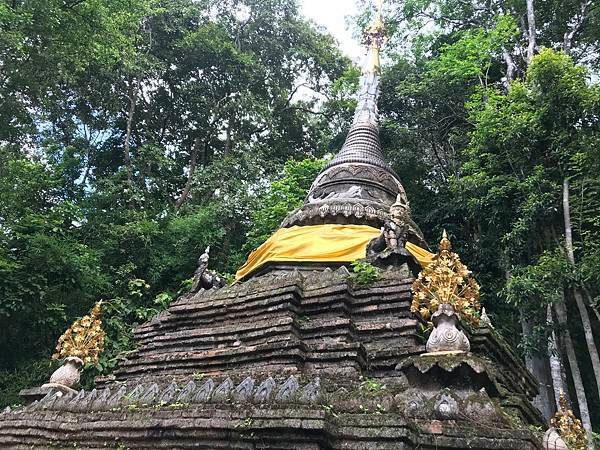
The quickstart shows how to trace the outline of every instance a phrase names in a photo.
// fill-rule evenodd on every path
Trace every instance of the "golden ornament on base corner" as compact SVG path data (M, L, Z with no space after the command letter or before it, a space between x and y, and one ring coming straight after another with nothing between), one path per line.
M445 230L444 230L438 253L433 256L431 263L422 270L412 285L413 299L410 310L424 319L432 322L433 330L427 342L426 347L428 353L465 353L470 351L470 344L468 338L460 328L462 319L474 326L478 326L480 318L479 286L457 254L451 251L452 246Z
M59 338L57 347L52 359L63 359L63 365L52 374L48 383L43 385L42 388L53 388L66 393L74 392L79 386L81 368L86 364L97 364L100 354L104 348L105 333L102 328L102 322L100 318L102 302L98 302L93 308L91 313L74 322L68 330Z
M480 288L468 269L460 260L459 256L451 251L452 246L445 230L444 230L438 253L434 255L431 261L419 274L412 286L413 298L410 311L419 315L428 322L441 305L450 303L461 319L474 326L479 326L481 306L479 302L480 294Z
M544 450L587 450L589 442L587 434L582 425L581 420L576 417L569 405L566 395L561 391L559 399L560 408L551 420L551 427L546 433L543 440Z

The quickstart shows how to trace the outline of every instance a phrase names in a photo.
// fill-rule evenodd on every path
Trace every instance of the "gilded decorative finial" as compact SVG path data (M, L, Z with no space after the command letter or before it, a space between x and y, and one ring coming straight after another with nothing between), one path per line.
M439 245L440 251L451 251L452 247L451 241L449 239L446 230L444 229L443 231L442 238Z
M358 97L358 102L354 118L354 124L363 124L378 125L379 117L377 102L379 94L380 54L380 50L385 41L385 30L382 15L383 0L378 0L379 8L371 25L364 30L363 35L364 43L368 49L367 60L362 72Z
M422 270L412 286L413 298L411 306L411 312L420 314L427 321L441 304L451 304L459 314L471 324L477 326L479 322L479 312L481 308L479 301L480 297L480 288L468 269L460 260L459 256L451 250L451 243L444 229L440 246L440 250L433 258L432 263Z
M102 302L97 302L93 308L91 313L74 322L68 330L59 337L57 348L51 359L61 359L69 357L78 357L86 364L97 364L100 353L104 350L104 342L106 334L102 328L102 322L100 318Z
M382 16L383 0L378 0L378 10L371 24L363 31L363 38L364 42L369 48L369 53L367 63L362 73L378 73L380 68L380 52L381 48L385 42L386 37L385 32L385 28Z
M558 431L559 435L567 445L569 449L576 450L586 450L588 446L588 440L586 432L582 425L582 421L578 419L570 408L566 397L561 390L559 401L560 409L551 420L551 425Z

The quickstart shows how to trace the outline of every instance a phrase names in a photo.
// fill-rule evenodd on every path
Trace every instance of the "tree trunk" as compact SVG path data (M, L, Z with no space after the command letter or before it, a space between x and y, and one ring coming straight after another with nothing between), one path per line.
M231 118L230 120L229 118L228 123L226 130L226 138L224 148L224 158L225 158L229 155L231 148L232 143L231 130L232 126L231 123Z
M200 144L200 138L197 137L194 142L190 156L190 162L187 180L184 188L180 197L176 203L176 210L178 211L186 200L189 195L192 186L194 173L196 168L197 160Z
M124 153L124 160L127 172L127 182L130 196L132 193L133 183L132 178L132 169L130 151L130 145L132 130L132 126L134 118L137 99L137 85L135 84L135 80L130 80L128 92L129 106L126 128L126 133L123 151Z
M596 382L598 395L600 396L600 359L594 339L590 318L583 298L581 289L577 286L572 289L583 327L584 334L593 369ZM575 262L572 233L572 227L570 213L570 204L569 181L566 177L563 182L563 214L565 230L565 244L567 257L573 269L575 269Z
M591 443L591 437L592 429L587 400L579 367L576 356L572 339L567 324L567 311L563 294L558 302L554 305L558 321L561 326L567 359L569 364L572 377L580 415L583 427L587 432Z
M503 48L503 58L506 64L506 86L507 90L513 81L515 77L517 68L514 62L514 60L511 54L507 49Z
M554 413L553 403L551 371L548 363L548 359L540 354L527 354L525 357L526 367L533 375L538 382L539 388L539 395L533 399L533 403L541 412L546 421L550 420ZM532 323L521 314L521 325L524 337L529 337L532 333Z
M554 322L551 305L549 304L546 309L546 319L548 325L552 330L548 340L548 349L549 361L554 397L554 405L552 413L553 414L560 408L559 401L561 393L568 394L567 384L559 348L554 330Z
M81 186L85 187L88 178L91 170L90 158L91 154L91 144L89 139L87 139L86 154L85 158L86 164L86 168L81 182Z
M528 65L530 64L534 55L536 48L537 48L536 35L535 11L534 6L534 0L526 0L527 10L528 32L527 64Z
M587 300L587 304L591 306L590 307L594 313L596 317L596 318L600 323L600 312L593 304L593 299L590 293L587 288L584 285L582 288L583 293L584 293Z

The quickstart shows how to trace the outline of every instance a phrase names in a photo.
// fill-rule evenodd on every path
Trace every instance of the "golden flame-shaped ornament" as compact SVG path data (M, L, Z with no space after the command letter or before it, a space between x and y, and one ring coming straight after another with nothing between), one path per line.
M559 400L560 409L551 420L551 424L556 430L570 450L586 450L588 446L588 440L586 432L582 425L582 422L575 415L569 407L568 400L562 391Z
M413 298L411 306L411 312L420 314L427 321L442 303L452 304L457 312L471 324L477 326L479 322L479 313L481 306L479 302L480 296L480 288L468 269L460 260L459 256L455 253L451 252L452 246L445 229L439 246L440 250L433 258L432 263L422 270L412 286Z
M102 328L102 322L100 318L102 302L97 302L93 308L91 313L74 322L68 330L59 338L55 353L53 354L52 359L61 359L69 357L76 357L81 358L85 364L97 364L100 353L104 350L104 342L106 334Z
M381 48L385 43L386 39L385 26L382 16L383 0L378 0L378 10L372 22L363 32L363 43L369 47L369 53L366 65L363 70L363 74L370 73L379 73L380 67L380 54Z
M443 232L442 239L439 246L440 250L441 253L448 252L450 252L452 248L451 242L448 238L446 230L444 228Z

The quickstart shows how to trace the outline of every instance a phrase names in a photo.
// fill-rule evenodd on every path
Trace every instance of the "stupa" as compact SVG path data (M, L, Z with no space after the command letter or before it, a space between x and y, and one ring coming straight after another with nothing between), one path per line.
M367 31L368 57L361 79L356 114L343 148L316 178L303 206L290 214L271 238L251 255L233 286L201 290L179 297L167 310L135 330L136 350L120 363L111 376L97 379L95 390L70 392L49 389L40 400L0 413L0 448L326 449L542 449L542 438L534 429L543 426L541 415L530 402L537 393L536 382L510 347L487 325L456 329L461 324L452 307L444 309L444 326L461 337L461 347L448 352L440 341L430 353L426 351L426 320L411 312L412 288L417 269L436 260L427 250L422 233L410 217L408 200L399 178L386 163L380 143L377 101L379 90L379 52L384 38L381 12ZM349 266L353 261L367 257L367 246L373 249L370 261L385 260L376 280L359 281ZM390 241L402 246L390 250Z

